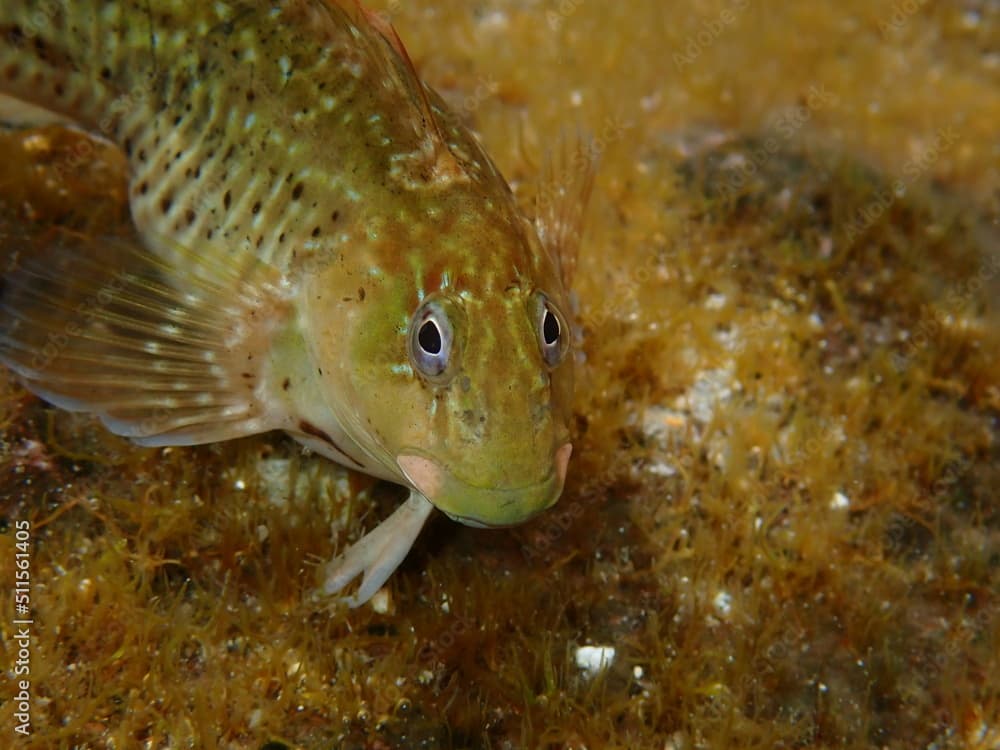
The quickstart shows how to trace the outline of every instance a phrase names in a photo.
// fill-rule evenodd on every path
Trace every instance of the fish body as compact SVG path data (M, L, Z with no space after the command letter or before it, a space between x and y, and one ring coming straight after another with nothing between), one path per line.
M393 29L354 3L301 0L267 3L164 0L36 3L5 0L0 15L0 91L47 108L120 145L129 163L129 203L138 241L108 241L113 264L55 243L44 258L28 259L7 278L0 301L0 357L28 387L59 406L97 413L111 430L147 445L196 444L280 429L337 463L410 487L407 503L328 568L323 589L333 594L364 573L354 604L370 598L401 561L434 506L470 525L495 526L521 522L555 503L562 489L571 449L568 425L573 382L567 290L560 259L576 239L568 226L534 224L523 215L505 181L471 133L419 79Z

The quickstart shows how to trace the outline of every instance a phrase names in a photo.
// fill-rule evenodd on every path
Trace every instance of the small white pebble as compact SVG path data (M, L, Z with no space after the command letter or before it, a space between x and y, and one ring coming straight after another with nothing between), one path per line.
M602 672L612 664L617 650L610 646L582 646L575 651L575 662L578 668L584 671L587 677L591 678Z
M713 599L713 605L717 613L724 618L728 616L731 612L732 598L731 594L725 591L719 591Z
M834 493L830 503L830 508L835 509L844 509L850 506L850 500L846 495L839 491Z
M722 309L725 305L727 300L726 295L719 293L713 293L707 297L704 304L706 309L715 310Z
M383 614L389 613L391 608L391 597L387 588L383 587L376 592L372 597L370 601L371 607L376 613Z

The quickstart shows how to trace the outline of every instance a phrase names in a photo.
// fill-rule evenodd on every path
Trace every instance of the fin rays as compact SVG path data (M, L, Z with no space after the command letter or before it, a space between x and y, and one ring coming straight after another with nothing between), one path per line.
M25 239L28 250L0 287L0 360L14 370L31 390L62 408L96 412L111 430L148 445L189 444L213 441L259 432L278 425L261 397L267 386L261 367L271 333L286 319L289 306L283 280L275 269L258 261L213 254L208 247L198 254L185 248L168 247L171 263L144 248L135 237L86 238L64 231L47 248L36 248L37 240Z

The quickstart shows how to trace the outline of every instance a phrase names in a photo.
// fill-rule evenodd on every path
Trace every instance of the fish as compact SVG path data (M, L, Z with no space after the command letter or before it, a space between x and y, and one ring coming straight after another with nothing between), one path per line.
M128 203L134 236L108 236L97 253L66 235L37 252L23 252L0 288L0 359L30 391L63 409L93 413L112 432L146 446L196 445L278 430L339 465L407 487L409 496L392 514L320 570L319 592L339 596L359 577L360 583L346 601L353 608L372 598L404 559L434 508L470 527L504 527L524 522L555 504L564 487L570 459L575 347L569 288L593 167L581 148L529 214L470 129L418 75L397 33L385 17L351 0L277 0L273 2L158 0L92 2L5 0L0 9L0 93L42 108L121 148L128 165Z

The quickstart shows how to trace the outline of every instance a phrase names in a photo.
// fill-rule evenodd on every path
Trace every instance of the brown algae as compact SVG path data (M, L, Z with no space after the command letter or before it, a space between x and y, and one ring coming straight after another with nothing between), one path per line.
M574 456L564 496L546 516L508 531L468 530L439 518L374 604L349 613L310 597L316 565L386 516L401 499L392 487L340 469L276 434L195 448L145 449L110 435L90 418L53 410L0 373L0 581L12 591L16 521L32 521L31 733L15 747L440 748L996 747L1000 741L1000 515L997 504L1000 371L996 71L988 52L1000 29L993 6L819 4L776 10L736 3L679 4L667 22L663 4L491 3L478 11L456 1L389 5L421 71L476 126L528 202L545 148L568 118L594 130L601 161L576 283L584 360L577 390ZM4 264L50 239L56 225L85 239L127 231L121 162L112 151L66 129L42 128L0 135L0 230ZM12 677L13 601L3 598L4 675ZM14 702L0 705L0 733L14 737Z

